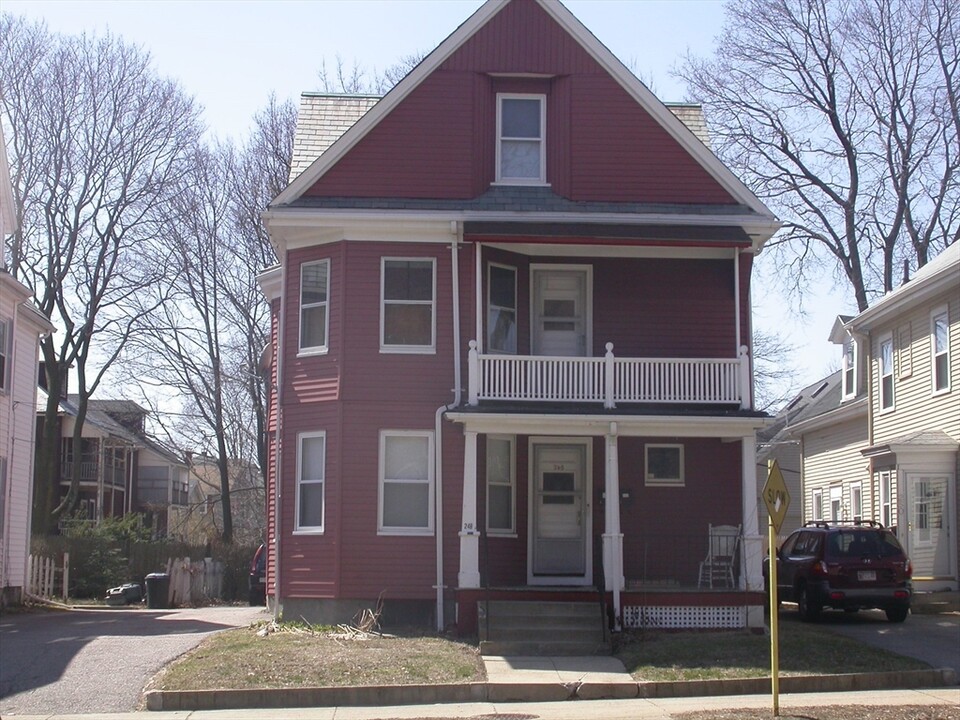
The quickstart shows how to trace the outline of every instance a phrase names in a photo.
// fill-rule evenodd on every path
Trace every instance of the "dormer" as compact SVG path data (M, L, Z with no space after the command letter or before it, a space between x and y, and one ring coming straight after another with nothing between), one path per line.
M859 393L861 376L860 367L860 353L856 339L847 327L852 317L840 315L835 321L829 338L832 343L842 346L841 373L841 402L855 399Z

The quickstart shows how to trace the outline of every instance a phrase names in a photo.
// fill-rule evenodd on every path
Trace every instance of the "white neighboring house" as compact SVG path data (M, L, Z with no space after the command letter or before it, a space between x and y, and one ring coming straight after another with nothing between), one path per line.
M38 368L38 342L41 337L54 331L53 326L35 307L30 300L32 292L8 273L5 267L5 253L0 251L0 606L20 603L26 584L27 561L31 531L31 516L35 435L35 404ZM2 131L0 127L0 232L4 239L17 230L17 219Z

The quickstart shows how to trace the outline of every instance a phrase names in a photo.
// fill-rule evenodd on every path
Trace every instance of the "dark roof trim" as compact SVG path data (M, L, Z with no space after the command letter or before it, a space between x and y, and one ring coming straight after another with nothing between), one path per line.
M749 247L751 243L750 237L738 226L695 226L586 223L467 221L464 225L464 239L478 241L508 240L518 242L534 242L548 240L552 242L574 242L578 244L591 244L592 240L656 241L669 240L728 247L733 246Z

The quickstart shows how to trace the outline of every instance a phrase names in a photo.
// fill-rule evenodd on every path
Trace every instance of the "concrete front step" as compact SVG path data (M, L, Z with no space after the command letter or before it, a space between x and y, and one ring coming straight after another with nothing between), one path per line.
M574 656L609 655L611 651L609 643L601 642L534 641L509 641L486 640L480 642L480 654L498 656Z
M605 641L604 620L598 604L591 602L555 602L489 601L480 604L481 653L487 655L581 655L610 654L610 645Z

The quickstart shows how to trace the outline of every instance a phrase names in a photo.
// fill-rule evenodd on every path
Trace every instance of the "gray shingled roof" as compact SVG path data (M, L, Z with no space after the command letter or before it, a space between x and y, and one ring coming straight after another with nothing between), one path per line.
M381 99L378 95L353 95L312 92L304 92L301 96L289 178L291 182L306 169L342 135ZM710 142L702 107L698 104L682 103L665 103L666 107L679 119L709 148Z

